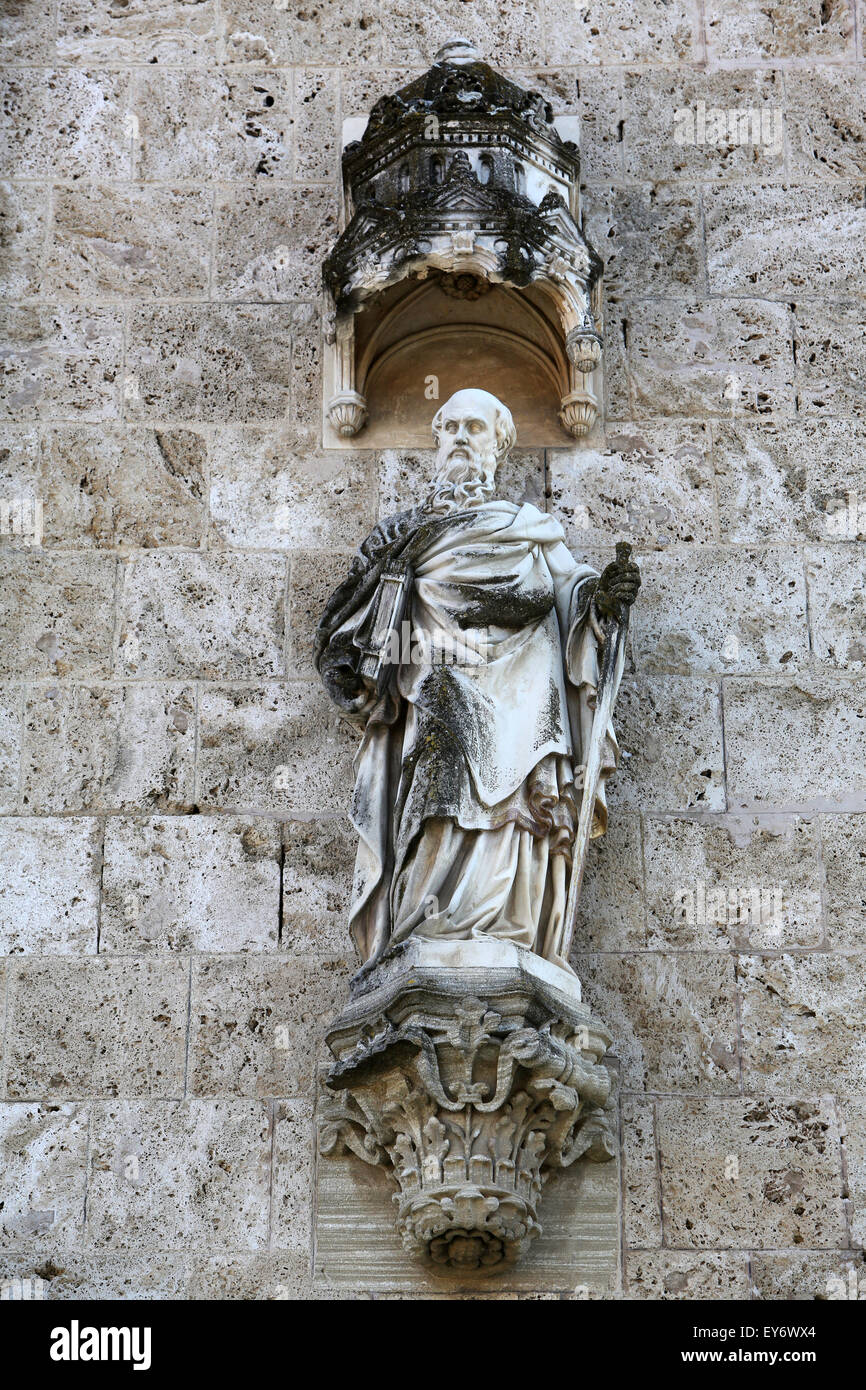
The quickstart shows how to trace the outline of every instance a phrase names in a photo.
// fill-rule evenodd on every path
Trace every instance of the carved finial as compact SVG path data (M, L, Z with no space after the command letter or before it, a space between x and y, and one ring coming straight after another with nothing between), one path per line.
M459 65L481 61L481 54L471 41L463 37L454 37L446 42L435 55L434 63L447 63Z

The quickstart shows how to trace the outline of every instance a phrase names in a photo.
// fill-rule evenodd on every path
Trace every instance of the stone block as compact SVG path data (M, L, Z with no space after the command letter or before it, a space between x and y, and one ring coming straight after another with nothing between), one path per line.
M821 953L804 956L741 957L737 962L737 979L741 1002L744 1082L748 1090L773 1095L798 1095L810 1091L830 1095L843 1077L845 1094L864 1095L866 1091L866 987L863 955L847 956Z
M269 64L285 66L303 63L355 64L378 60L382 33L377 5L360 0L328 0L319 8L292 13L291 22L287 22L285 12L275 8L271 0L224 0L222 7L225 61L231 64Z
M683 180L690 187L722 179L768 182L784 175L784 92L781 72L750 68L712 71L681 69L649 69L624 74L622 147L625 172L630 179ZM760 125L752 121L752 112L759 112Z
M707 51L712 63L742 58L750 61L783 58L819 59L826 58L844 59L853 57L854 37L853 15L846 0L770 0L717 0L706 20Z
M649 946L657 950L738 950L820 946L824 935L819 864L818 823L791 816L713 817L712 821L652 817L646 819L644 836Z
M679 552L645 556L641 565L643 583L631 622L632 647L638 669L644 672L704 673L797 671L810 662L805 579L802 558L789 550L773 549L753 551L705 548L689 553ZM713 602L713 596L723 596L723 602Z
M171 1096L183 1092L189 986L187 962L181 959L122 960L96 957L76 960L21 959L13 968L8 985L6 1088L9 1099L73 1099L85 1096Z
M283 179L292 178L292 74L287 72L251 71L195 71L147 67L138 70L132 108L137 121L136 176L145 180L186 180L192 170L218 170L220 182L245 181L258 176Z
M308 1100L289 1099L276 1101L274 1108L273 1245L276 1250L289 1252L309 1267L312 1254L312 1233L313 1165L315 1145L312 1106Z
M863 1258L860 1252L837 1252L822 1250L753 1252L750 1258L753 1297L757 1299L807 1301L838 1300L844 1289L844 1298L850 1298L853 1290L855 1297L863 1298Z
M675 4L667 4L662 0L646 0L638 7L620 1L612 6L600 0L591 0L579 7L567 4L567 0L545 0L544 12L546 20L546 59L548 63L629 64L670 64L695 60L701 33L699 11L691 0L675 0Z
M256 687L207 687L201 693L199 768L199 800L203 808L285 816L341 813L348 803L353 783L352 764L357 745L357 733L340 716L322 689L311 682L293 681L283 685L273 683Z
M5 381L0 402L0 410L5 418L24 420L62 418L99 421L118 419L120 411L120 384L122 353L122 315L119 309L94 307L88 310L67 306L52 308L41 306L6 308L2 318L0 353L4 360Z
M807 550L807 573L811 645L816 661L824 666L859 673L866 673L866 547L856 544L841 543Z
M654 1250L637 1252L626 1255L626 1285L629 1298L674 1301L727 1300L747 1300L750 1295L748 1260L746 1253L713 1253Z
M42 277L47 193L43 187L3 182L0 186L0 274L5 296L12 300L20 300L39 295L42 283ZM0 31L0 48L2 48L2 31Z
M128 417L139 420L170 418L209 421L282 419L288 409L291 371L292 307L280 304L224 306L162 306L131 312L124 389Z
M866 398L863 391L863 382L866 371L866 308L860 299L840 300L832 304L814 300L795 306L796 387L799 412L806 416L851 416L862 418L866 415ZM852 468L858 486L862 493L862 476L856 468Z
M866 685L862 681L797 677L787 682L730 678L725 682L724 699L726 761L730 809L866 810Z
M52 239L46 260L44 293L58 301L95 299L101 301L162 298L202 299L207 296L212 234L211 193L205 189L181 189L150 186L97 184L54 189Z
M0 18L0 58L2 62L46 63L53 60L55 53L55 8L53 0L7 0Z
M7 685L0 686L0 812L11 812L17 807L21 756L21 737L23 688Z
M264 179L254 186L225 188L217 194L215 293L220 300L280 302L319 297L322 261L338 236L338 208L333 188L314 185L303 187L274 185Z
M95 1253L68 1249L52 1249L48 1259L45 1254L0 1257L0 1278L42 1279L43 1297L48 1301L117 1300L180 1300L188 1296L187 1258L183 1253L164 1253L149 1251L144 1253L100 1251Z
M851 245L862 243L866 229L862 186L828 186L809 190L788 186L767 187L734 185L704 189L703 202L706 234L708 286L712 295L758 294L769 299L826 297L838 298L859 293L860 279L850 253Z
M552 56L545 52L542 8L525 9L498 4L496 0L483 0L471 7L455 5L454 0L437 0L437 4L420 12L412 0L382 0L381 9L382 60L393 65L416 64L426 69L438 49L458 32L476 45L484 60L499 69L521 64L539 64L548 62ZM552 62L562 61L553 55Z
M282 827L284 854L282 889L283 899L281 945L294 955L316 954L320 956L353 958L355 950L348 929L348 914L352 884L352 874L357 845L357 834L345 818L326 820L288 820Z
M337 112L338 108L339 87L332 69L299 68L294 73L295 148L294 161L294 177L297 184L321 181L336 182L340 177L341 133Z
M3 1157L3 1201L0 1213L0 1250L25 1249L31 1252L73 1248L82 1241L84 1221L89 1117L87 1105L72 1103L57 1105L23 1104L0 1104L0 1129Z
M716 681L701 678L625 676L619 693L614 717L621 751L621 766L607 783L608 799L612 817L625 810L654 812L694 809L714 811L725 810L724 775L720 700Z
M662 1243L662 1228L654 1101L640 1096L623 1095L622 1102L623 1226L625 1248L642 1249L659 1247Z
M686 303L653 300L631 301L621 306L632 417L684 415L695 417L729 416L735 413L754 418L769 414L785 417L794 414L794 360L789 307L760 300L740 298Z
M197 1301L291 1301L310 1298L310 1258L289 1253L270 1254L263 1251L244 1254L235 1253L219 1256L198 1255L191 1258L189 1279L184 1297Z
M352 553L347 551L332 553L318 551L294 553L291 560L289 602L290 674L310 679L317 679L312 657L313 639L317 624L332 593L347 576L353 557Z
M840 1098L839 1109L843 1130L848 1188L850 1196L850 1224L851 1244L860 1247L866 1246L866 1101L861 1097L846 1095ZM861 1294L864 1287L861 1281Z
M0 557L0 619L5 637L0 647L0 675L33 678L49 676L88 679L110 676L112 664L116 565L113 557L92 555L46 555L33 548L29 551L5 550Z
M198 65L216 61L218 28L216 0L198 0L192 5L169 0L136 0L118 7L112 0L59 0L56 54L64 61L75 63L146 63Z
M821 818L821 836L826 879L825 890L827 909L827 934L830 947L838 949L856 949L863 946L863 924L866 919L866 814L847 816L825 816Z
M22 806L35 813L133 811L163 814L188 811L193 803L195 746L195 701L193 689L182 685L141 683L124 686L42 686L32 688L25 707Z
M627 539L639 549L666 546L677 541L707 542L713 540L713 483L707 427L700 425L650 422L639 427L610 428L601 442L579 450L548 450L551 511L564 526L567 543L578 553L586 545L608 545L613 537Z
M270 1203L271 1133L269 1107L256 1101L202 1101L196 1099L138 1103L106 1103L95 1106L90 1160L87 1229L91 1249L163 1250L168 1243L180 1250L259 1250L267 1246Z
M610 819L605 836L590 842L585 873L580 895L575 933L575 945L577 950L614 951L642 950L646 943L645 912L643 902L643 872L640 819L636 815L621 814Z
M280 556L211 554L161 554L142 555L121 564L119 595L120 619L118 673L127 678L240 679L283 675L285 668L285 613L288 577L286 560Z
M291 1097L309 1095L313 1087L317 1057L326 1031L346 993L349 972L344 958L248 956L194 959L190 1035L190 1090L198 1096L235 1095L257 1097Z
M46 433L39 455L33 489L43 500L44 546L82 549L145 548L167 546L200 547L204 530L207 444L203 436L190 429L127 427L123 429L56 426Z
M0 874L3 880L0 895L0 955L31 954L59 955L92 954L97 950L100 875L102 864L102 824L94 819L7 817L0 820Z
M866 173L866 74L855 68L813 64L806 70L790 70L785 77L789 164L792 178L812 181L843 178L863 178Z
M666 1241L675 1248L776 1249L797 1245L836 1248L846 1244L841 1183L839 1131L831 1101L823 1099L759 1099L755 1098L661 1099L656 1103Z
M733 960L719 955L658 954L651 952L630 955L578 954L574 961L588 1003L613 1033L612 1054L620 1060L625 1090L725 1094L740 1090Z
M737 422L714 422L712 426L714 463L722 540L738 543L760 541L866 539L866 515L860 518L859 472L853 461L866 449L866 423L842 419L802 420L793 421Z
M660 186L643 183L625 188L606 190L606 197L593 199L585 219L588 238L604 257L604 281L607 292L615 302L623 298L654 295L670 298L691 298L703 271L701 216L697 192L673 184Z
M280 855L280 828L272 822L245 820L227 817L185 816L144 819L111 818L107 823L102 895L100 950L135 954L155 949L217 951L261 950L276 947L279 927Z
M66 180L77 179L122 178L130 176L129 73L122 71L86 71L76 68L59 69L24 67L7 69L2 78L2 97L5 120L5 138L0 159L0 175L32 180L56 177Z

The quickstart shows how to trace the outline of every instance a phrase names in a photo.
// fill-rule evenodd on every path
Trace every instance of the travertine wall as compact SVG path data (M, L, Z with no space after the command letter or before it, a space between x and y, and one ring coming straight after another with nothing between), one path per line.
M310 666L309 637L322 602L371 524L420 488L430 455L324 454L319 447L319 263L337 228L339 123L426 66L445 37L466 32L502 70L545 91L560 112L580 113L589 229L606 263L606 430L591 447L516 458L508 484L563 517L575 550L603 561L615 537L633 540L645 573L619 718L625 757L612 797L612 833L593 863L578 951L586 993L615 1031L623 1081L623 1290L629 1298L825 1296L827 1277L861 1270L866 1223L866 633L866 402L864 0L554 0L526 6L506 0L341 0L301 9L289 0L8 0L2 21L6 271L0 500L43 499L43 545L3 535L2 762L3 1277L40 1275L52 1296L267 1297L311 1295L312 1082L317 1042L352 969L343 923L353 846L345 821L354 740L330 711ZM678 144L675 112L759 108L780 140ZM751 889L782 902L774 920L755 920ZM701 914L700 894L723 886L730 907Z

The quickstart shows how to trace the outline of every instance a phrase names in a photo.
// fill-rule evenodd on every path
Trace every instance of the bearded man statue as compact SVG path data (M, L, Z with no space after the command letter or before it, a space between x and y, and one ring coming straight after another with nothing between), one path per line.
M437 469L425 503L385 520L364 541L346 579L331 597L317 630L314 659L331 698L364 732L357 758L352 818L359 840L349 925L367 971L413 935L444 940L505 939L570 970L562 954L568 878L596 692L603 619L625 622L640 581L634 564L611 563L601 575L570 555L560 523L528 502L519 504L494 497L497 468L517 440L509 409L486 391L467 389L454 394L433 419ZM607 724L592 832L599 836L606 827L605 781L618 762L614 729Z

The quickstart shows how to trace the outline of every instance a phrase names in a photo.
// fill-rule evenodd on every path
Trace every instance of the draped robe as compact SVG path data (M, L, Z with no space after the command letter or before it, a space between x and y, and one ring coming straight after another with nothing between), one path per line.
M372 963L413 934L457 940L485 936L505 938L568 967L560 957L568 872L598 675L598 643L588 615L597 572L572 558L558 522L532 505L490 500L429 525L432 515L417 510L392 519L367 539L346 581L329 602L317 636L316 661L331 695L365 729L356 760L352 819L359 837L349 924L363 961ZM369 683L358 694L359 632L368 621L382 571L407 555L414 543L408 622L413 639L388 687L378 696ZM592 833L601 835L606 827L605 781L619 759L615 735L608 725Z

